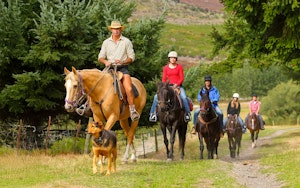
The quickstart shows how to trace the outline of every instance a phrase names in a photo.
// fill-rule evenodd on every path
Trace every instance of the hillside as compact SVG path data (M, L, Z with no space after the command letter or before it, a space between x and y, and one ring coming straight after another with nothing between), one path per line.
M158 0L136 0L136 9L133 14L130 21L131 21L143 18L157 18L163 14L165 9L167 13L166 18L166 23L171 24L178 25L183 27L187 25L191 26L192 25L221 25L224 21L224 15L222 11L223 5L217 0L180 0L180 3L177 3L173 0L164 1ZM199 54L197 57L193 56L185 57L181 56L178 60L178 63L182 64L184 68L188 68L192 66L198 65L199 61L204 58L203 57L201 49L199 49ZM195 33L189 27L189 31L183 32L181 34L187 33L191 33L191 35L196 35L205 36L207 34L199 33L198 29ZM180 46L188 51L190 49L185 47L193 44L193 42L188 42L188 40L186 44ZM204 44L207 40L206 38L205 41L200 41ZM197 48L199 48L199 44L196 44Z
M219 0L180 0L181 3L183 3L195 6L196 7L198 7L208 11L214 11L212 12L222 13L224 7L223 4L221 4Z
M137 7L132 16L132 20L143 18L154 18L158 17L162 14L164 10L167 10L167 14L166 19L167 23L183 25L187 25L187 24L191 25L206 24L220 24L224 22L222 10L223 6L218 0L180 0L180 3L176 3L175 1L145 0L136 0Z

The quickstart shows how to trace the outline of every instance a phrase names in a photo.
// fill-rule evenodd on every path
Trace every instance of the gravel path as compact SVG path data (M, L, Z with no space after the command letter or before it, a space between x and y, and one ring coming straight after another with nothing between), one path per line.
M251 147L251 141L249 140L246 144L242 145L247 149L242 150L238 159L231 159L229 155L221 159L225 162L232 163L233 165L232 173L233 175L241 185L243 185L248 188L279 188L284 186L284 184L276 179L276 174L264 174L260 172L263 167L259 164L259 158L261 158L261 154L259 154L257 149ZM264 145L271 144L273 138L278 136L286 132L288 130L280 130L267 137L259 137L257 143L257 148L258 148ZM245 140L243 140L245 144Z

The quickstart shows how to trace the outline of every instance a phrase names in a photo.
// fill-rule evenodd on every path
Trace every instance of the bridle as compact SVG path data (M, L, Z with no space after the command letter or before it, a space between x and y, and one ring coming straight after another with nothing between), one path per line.
M69 104L74 108L81 105L83 103L87 96L84 91L83 86L82 78L80 74L79 73L78 71L79 81L77 81L78 85L79 92L76 92L76 96L74 100L71 100L71 101L66 98L65 97L65 101L68 105Z
M85 93L84 89L83 84L82 76L80 75L80 71L78 71L77 74L79 78L79 81L77 81L78 85L79 92L76 93L76 95L75 100L73 100L71 101L65 98L65 102L68 104L72 105L73 108L77 107L83 104L83 103L86 99L89 94L93 92L99 83L100 81L104 76L104 74L102 74L102 75L97 81L95 85L90 89L88 93Z
M164 87L163 89L162 87L162 90L166 90L168 92L163 93L164 96L168 96L167 97L167 100L158 100L158 108L160 108L162 112L164 112L174 110L174 108L175 104L171 102L170 96L169 96L165 93L169 93L170 92L169 89ZM162 103L163 105L163 106L161 105ZM165 98L166 98L166 97L162 97Z

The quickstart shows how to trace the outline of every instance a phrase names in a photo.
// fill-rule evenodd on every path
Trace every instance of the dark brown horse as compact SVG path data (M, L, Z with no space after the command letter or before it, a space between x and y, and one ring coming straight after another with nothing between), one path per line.
M130 113L128 103L124 102L125 94L124 87L120 87L122 92L123 100L121 98L116 87L120 82L115 80L122 80L122 73L118 71L116 75L109 69L105 69L101 71L97 69L92 69L76 70L73 66L71 71L65 68L64 71L66 75L65 80L66 95L65 100L65 108L68 112L72 112L82 104L78 104L82 96L88 96L90 101L90 106L93 113L93 117L95 122L101 123L105 124L105 129L110 130L114 125L116 121L119 121L121 126L124 131L127 138L127 144L125 153L122 162L126 164L129 157L129 150L132 150L131 160L136 162L136 153L133 142L136 129L139 121L129 121ZM134 103L137 111L141 114L146 102L146 91L142 83L136 78L132 77L132 83L138 93L134 100Z
M226 125L226 130L228 138L229 147L231 159L239 156L239 149L241 146L242 132L242 128L238 121L238 117L237 114L233 115L229 114L228 117L228 121Z
M218 149L219 141L222 135L223 134L219 124L219 118L216 113L209 99L209 93L204 94L203 95L201 91L200 110L200 112L198 118L196 122L196 131L198 132L198 136L200 143L200 159L203 159L203 153L204 149L203 138L204 138L208 152L208 159L211 159L218 158Z
M252 148L255 148L256 147L256 143L257 141L260 128L258 116L254 113L250 114L249 113L248 121L246 121L247 125L246 125L248 130L250 131L252 143Z
M158 93L157 91L158 102L157 111L161 129L163 133L167 156L168 161L173 160L173 152L175 139L176 131L178 132L179 142L179 146L181 153L180 159L183 160L184 158L184 150L186 138L187 124L184 120L184 110L180 104L180 97L176 90L175 90L167 83L158 83ZM170 134L170 150L169 147L169 143L166 130L168 130Z

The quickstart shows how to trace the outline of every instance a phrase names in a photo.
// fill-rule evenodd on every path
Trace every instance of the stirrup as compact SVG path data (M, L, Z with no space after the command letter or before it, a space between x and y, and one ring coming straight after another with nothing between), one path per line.
M132 121L136 121L140 118L140 114L135 110L133 110L131 111L130 112L131 119Z

